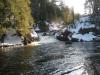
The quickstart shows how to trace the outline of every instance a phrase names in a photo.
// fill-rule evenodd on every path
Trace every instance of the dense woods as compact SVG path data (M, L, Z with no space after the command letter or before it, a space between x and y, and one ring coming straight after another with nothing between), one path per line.
M55 0L50 0L52 1L48 0L31 0L32 4L31 2L32 14L35 20L36 24L38 24L41 30L41 31L45 31L49 29L48 28L46 24L45 25L45 21L49 21L50 22L52 20L58 20L61 16L61 10L59 6L57 5L56 4L57 1Z
M68 25L74 23L75 19L78 19L80 15L78 13L74 13L74 8L70 8L67 6L65 6L62 0L22 0L24 1L18 0L0 0L0 35L1 35L6 32L7 28L13 28L15 29L17 33L19 33L23 36L25 36L32 31L31 30L31 29L33 26L38 24L38 25L42 31L47 31L48 29L48 27L45 22L46 22L46 21L50 23L50 22L55 21L63 21L64 26L65 25ZM98 24L100 23L96 16L100 15L100 0L86 0L85 6L86 10L88 10L91 15L92 13L93 21L94 23Z
M42 30L44 26L45 27L47 28L44 22L47 21L49 22L54 21L59 21L59 20L63 21L65 25L67 25L74 22L74 19L79 17L79 14L74 13L74 9L72 8L67 7L69 6L65 6L62 0L31 0L32 4L31 2L32 14L37 24L38 22L39 24L40 30L42 27Z
M0 3L0 25L1 31L0 29L1 35L3 34L8 27L15 28L16 31L24 36L30 32L30 30L34 24L34 23L36 24L38 23L40 28L42 31L46 31L48 27L47 26L45 23L45 21L49 21L47 22L53 21L57 21L59 19L65 22L63 23L66 24L66 25L72 23L73 23L75 14L73 9L71 9L64 5L62 1L54 0L30 0L32 1L28 0L22 0L24 1L19 0L15 0L11 1L7 0L1 0Z

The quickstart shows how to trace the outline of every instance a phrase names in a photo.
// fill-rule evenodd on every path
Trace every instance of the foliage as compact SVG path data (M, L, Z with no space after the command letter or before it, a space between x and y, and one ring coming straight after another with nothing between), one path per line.
M15 16L13 18L16 29L18 31L24 36L30 32L30 28L31 28L34 22L32 17L31 14L31 10L29 4L30 6L30 1L28 0L12 0L11 2L10 0L11 11L12 15L10 16Z
M0 37L6 32L6 28L10 27L9 17L10 13L9 3L8 5L7 0L0 0Z
M49 22L53 20L54 21L59 20L59 19L63 20L66 25L71 24L69 23L74 23L74 18L75 20L77 16L78 19L78 15L75 14L73 9L69 8L66 6L65 6L63 2L59 0L60 2L58 6L57 4L58 0L31 0L31 3L30 0L0 0L0 26L4 28L12 27L16 29L16 31L24 36L28 34L28 32L29 34L34 23L34 21L35 19L35 22L39 24L40 28L44 31L47 31L48 29L47 24L46 26L45 21L49 21ZM30 7L31 4L31 9ZM34 16L34 19L33 18Z
M56 0L50 0L52 1L46 0L31 0L32 4L31 5L32 10L32 14L37 21L42 20L43 21L44 20L48 20L46 19L50 20L60 16L61 14L60 8L56 5Z
M40 28L42 32L44 32L48 31L48 25L46 25L44 21L40 21L39 24L40 24L39 28Z
M41 28L42 31L45 31L42 29L48 30L46 29L45 28L49 28L45 25L45 21L50 21L59 19L61 16L61 11L58 5L56 5L56 0L31 0L32 4L31 5L32 10L32 14L36 22L37 23L38 23L40 28ZM39 23L40 21L44 23ZM44 28L43 28L43 27L44 27Z
M32 14L35 19L36 23L38 23L38 25L41 29L41 30L45 29L46 31L48 29L47 24L46 26L44 22L47 21L51 22L52 21L56 21L60 20L64 21L64 24L69 25L67 24L74 23L74 19L78 19L78 17L79 15L74 13L74 9L72 7L72 9L64 5L63 1L61 0L31 0L32 4L31 5L32 10ZM59 2L59 4L56 3ZM40 23L41 20L42 23Z
M0 39L2 35L6 32L6 28L5 28L1 26L0 27Z
M74 20L78 20L80 15L75 13L74 14L74 9L72 8L73 9L66 7L68 6L64 7L63 6L62 13L62 18L65 24L65 25L74 24Z
M10 13L9 9L10 11L9 5L6 0L0 0L0 26L5 27L9 27L10 25L9 18Z
M12 27L16 29L18 31L24 36L30 32L30 28L31 28L34 22L34 21L31 15L30 0L0 0L0 26L2 27L1 30L4 28Z

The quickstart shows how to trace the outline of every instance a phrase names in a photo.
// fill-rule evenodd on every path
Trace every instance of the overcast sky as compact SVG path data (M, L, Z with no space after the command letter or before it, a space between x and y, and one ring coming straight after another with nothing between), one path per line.
M84 7L85 0L63 0L65 4L69 6L70 8L73 7L75 12L77 13L84 14L84 10L85 12Z

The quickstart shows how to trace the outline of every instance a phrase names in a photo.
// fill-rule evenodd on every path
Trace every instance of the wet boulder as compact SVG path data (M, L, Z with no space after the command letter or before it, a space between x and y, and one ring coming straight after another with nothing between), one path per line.
M22 41L24 45L26 45L31 43L35 41L39 41L40 37L39 39L39 36L32 33L27 34L25 37L22 38L23 41Z
M42 35L42 36L46 36L47 34L45 31Z
M72 33L66 29L65 31L59 33L56 37L58 40L63 41L71 41L71 35Z
M61 41L66 41L66 38L61 34L58 36L56 36L57 39Z
M40 39L38 35L35 31L31 31L33 32L29 34L31 40L34 41L39 41Z

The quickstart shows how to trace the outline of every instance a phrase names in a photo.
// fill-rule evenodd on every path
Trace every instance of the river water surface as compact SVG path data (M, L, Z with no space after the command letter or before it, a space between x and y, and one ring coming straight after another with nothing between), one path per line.
M71 44L66 44L63 42L58 41L53 38L45 36L41 38L40 44L34 47L32 46L21 47L13 48L8 48L0 49L0 75L100 75L100 43L86 42L81 42L83 43L77 42L75 42Z

